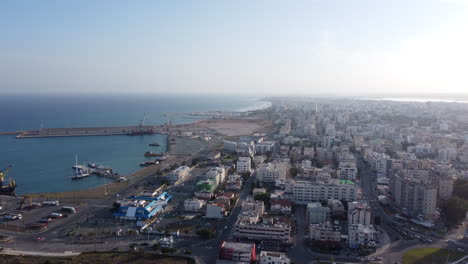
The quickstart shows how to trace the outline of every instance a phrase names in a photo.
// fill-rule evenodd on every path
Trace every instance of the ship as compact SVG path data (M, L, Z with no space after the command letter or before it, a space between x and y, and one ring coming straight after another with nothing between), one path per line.
M154 165L156 165L160 162L154 161L144 161L146 162L142 162L141 161L140 166L144 167Z
M144 156L147 157L162 156L164 155L160 153L155 153L151 151L146 151L148 152L145 152Z
M145 115L144 118L141 120L140 121L138 125L138 128L127 133L127 135L131 136L138 135L148 135L155 134L155 133L152 128L144 127L144 124L146 117Z
M160 144L156 142L152 142L154 143L150 143L149 146L160 146Z
M16 182L10 178L8 182L5 179L6 176L8 172L12 167L11 164L9 167L2 171L0 171L0 195L15 196Z

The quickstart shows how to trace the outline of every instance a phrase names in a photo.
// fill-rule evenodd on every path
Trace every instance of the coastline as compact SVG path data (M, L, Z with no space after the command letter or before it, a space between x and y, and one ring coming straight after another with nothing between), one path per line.
M234 135L247 133L258 128L267 126L267 123L257 122L260 120L253 120L246 117L232 117L229 119L209 118L198 120L194 120L190 123L175 125L175 127L193 128L198 129L209 129L216 133L223 134L226 136L232 136L229 132L235 132ZM52 199L100 199L114 195L128 184L128 182L113 182L102 184L89 188L78 190L50 192L42 192L35 193L33 192L23 193L18 197L26 197ZM182 157L187 157L188 153L181 154L173 153L173 148L171 140L174 136L169 133L160 133L167 136L167 141L165 153L169 155L168 160L164 162L164 165L152 166L139 169L128 175L129 181L138 180L162 170L162 166L169 166L173 162L178 161ZM180 149L193 149L193 147L200 147L199 145L193 146L194 140L190 143L186 142L182 142L182 147L178 146L176 151L180 151ZM271 103L267 106L260 109L244 111L253 113L267 109L271 107ZM239 127L244 129L234 129Z

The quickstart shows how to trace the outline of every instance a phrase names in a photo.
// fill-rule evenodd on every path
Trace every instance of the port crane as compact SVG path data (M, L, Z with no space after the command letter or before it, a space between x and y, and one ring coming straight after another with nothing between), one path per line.
M12 167L12 165L10 165L5 169L0 171L0 181L4 181L4 179L9 171Z

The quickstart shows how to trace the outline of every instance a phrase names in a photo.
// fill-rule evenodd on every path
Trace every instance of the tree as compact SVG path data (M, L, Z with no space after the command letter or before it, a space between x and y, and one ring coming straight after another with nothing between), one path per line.
M381 220L380 216L374 216L374 224L376 225L380 225L381 221Z
M266 206L270 204L270 200L271 194L269 193L258 193L260 194L256 194L254 198L255 200L259 200L264 202Z
M299 171L296 167L292 167L291 169L290 167L290 174L292 177L296 177L298 175Z
M191 162L192 167L193 166L196 166L198 164L199 160L198 158L193 158Z
M464 179L459 179L455 181L453 185L453 195L456 196L457 196L466 200L468 200L468 191L467 193L468 187L468 180Z
M468 210L468 200L466 200L456 196L452 197L452 199L451 197L443 207L442 209L447 225L452 226L456 225L462 221L465 217Z
M204 239L209 239L214 236L213 231L211 229L205 228L201 228L203 229L200 229L195 233L199 236Z

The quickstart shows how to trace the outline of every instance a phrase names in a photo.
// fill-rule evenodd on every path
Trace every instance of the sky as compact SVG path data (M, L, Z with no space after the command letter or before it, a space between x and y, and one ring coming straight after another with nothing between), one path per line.
M244 0L232 1L208 0L126 1L82 0L78 1L44 0L1 0L0 5L0 94L12 93L29 94L54 93L126 93L225 94L298 95L331 94L336 95L411 94L468 94L468 0L294 0L290 1L264 0Z

